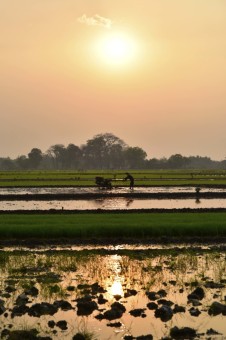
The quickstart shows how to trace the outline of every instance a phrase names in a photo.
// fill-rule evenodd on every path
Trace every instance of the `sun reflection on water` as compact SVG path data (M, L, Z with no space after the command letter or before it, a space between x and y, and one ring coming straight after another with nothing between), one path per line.
M114 296L118 295L123 296L124 294L122 286L122 283L120 281L120 277L116 277L115 280L109 290L109 293Z
M121 263L122 257L118 255L110 255L108 264L111 269L112 273L112 275L111 280L108 287L108 293L112 296L119 296L123 297L124 296L123 285L125 279L122 273Z

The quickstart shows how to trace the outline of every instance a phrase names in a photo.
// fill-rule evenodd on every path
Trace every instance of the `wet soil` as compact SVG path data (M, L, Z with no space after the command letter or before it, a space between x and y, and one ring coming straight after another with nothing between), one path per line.
M0 194L0 200L4 201L25 200L25 201L30 200L34 201L37 200L74 200L78 199L83 200L91 199L110 198L115 198L119 197L128 198L159 199L201 199L203 198L208 199L219 198L226 199L226 192L202 192L198 194L194 192L161 192L157 193L145 192L137 192L133 191L120 193L121 192L103 191L98 192L82 193L62 193L30 194Z
M37 238L15 239L11 238L5 239L0 239L0 248L20 246L32 249L38 247L48 247L52 248L59 247L87 246L91 247L94 246L103 247L114 246L129 245L133 247L140 247L144 246L147 247L151 247L157 245L182 245L180 244L188 245L195 249L205 245L214 249L216 248L225 251L226 249L226 237L219 236L213 237L167 237L163 236L161 237L155 237L139 240L136 238L126 238L120 237L110 238L85 238L81 239L73 238L50 239Z
M59 214L59 213L63 215L72 214L107 214L109 213L114 214L122 213L120 214L143 213L178 213L178 211L181 213L196 212L200 213L211 212L226 212L226 208L204 208L200 209L186 208L176 209L178 208L170 209L155 208L145 209L97 209L93 210L89 209L74 209L69 210L65 209L55 209L51 208L47 210L39 210L41 209L33 210L24 210L19 209L17 210L0 210L0 215L9 213L12 214L24 214L28 215L45 214L49 215L50 214Z

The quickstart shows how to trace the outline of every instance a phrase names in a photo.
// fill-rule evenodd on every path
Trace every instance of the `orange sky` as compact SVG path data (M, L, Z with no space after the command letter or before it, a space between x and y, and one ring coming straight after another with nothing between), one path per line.
M226 143L226 14L226 1L222 0L76 0L0 0L0 156L15 157L22 154L27 154L34 146L46 151L49 146L59 143L64 144L73 143L80 145L98 133L112 132L131 146L140 146L147 152L149 157L167 157L174 154L209 156L214 159L224 159L226 155L225 147ZM115 32L126 34L136 45L137 56L121 65L112 65L104 61L96 46L103 36Z

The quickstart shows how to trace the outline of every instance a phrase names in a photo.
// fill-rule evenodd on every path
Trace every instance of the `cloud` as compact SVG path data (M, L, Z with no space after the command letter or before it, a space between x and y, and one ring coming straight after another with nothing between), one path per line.
M78 21L83 24L85 24L89 26L100 26L109 29L112 27L112 21L109 19L101 16L97 14L92 17L87 17L86 14L83 14L82 16L78 18Z

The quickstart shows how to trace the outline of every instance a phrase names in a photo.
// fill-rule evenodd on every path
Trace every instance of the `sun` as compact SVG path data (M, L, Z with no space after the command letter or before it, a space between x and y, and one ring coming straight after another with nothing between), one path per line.
M130 37L124 33L119 32L115 33L109 32L100 38L97 43L97 54L101 61L110 66L125 66L131 63L135 59L137 52L137 47L135 41Z

